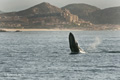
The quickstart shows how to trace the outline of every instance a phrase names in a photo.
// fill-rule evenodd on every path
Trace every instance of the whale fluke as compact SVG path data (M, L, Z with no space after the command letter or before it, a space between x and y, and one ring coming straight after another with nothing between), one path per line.
M74 37L74 36L70 31L69 36L69 42L70 48L72 53L76 54L77 53L85 53L84 50L81 49L78 44Z

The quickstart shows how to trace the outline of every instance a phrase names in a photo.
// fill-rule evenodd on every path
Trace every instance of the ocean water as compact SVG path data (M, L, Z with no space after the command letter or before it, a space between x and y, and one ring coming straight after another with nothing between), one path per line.
M81 48L85 50L86 54L80 54L72 55L70 54L71 52L69 48L68 36L70 31L30 31L32 32L27 31L29 32L1 32L0 35L0 80L120 80L120 31L71 31L73 33Z

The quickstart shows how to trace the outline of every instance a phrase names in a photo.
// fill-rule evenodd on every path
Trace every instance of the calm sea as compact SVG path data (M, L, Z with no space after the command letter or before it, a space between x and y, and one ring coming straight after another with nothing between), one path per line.
M120 31L71 31L74 35L80 46L80 47L86 51L86 54L82 54L70 55L71 52L69 48L68 36L70 31L33 31L29 32L1 32L0 35L0 80L120 80Z

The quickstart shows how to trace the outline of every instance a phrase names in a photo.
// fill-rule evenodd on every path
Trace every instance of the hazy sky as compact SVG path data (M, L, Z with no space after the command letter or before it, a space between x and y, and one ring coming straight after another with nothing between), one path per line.
M98 7L102 9L110 7L119 6L120 6L120 0L0 0L0 10L5 12L18 11L26 9L33 6L37 4L39 4L43 2L47 2L58 7L62 7L68 4L75 3L84 3L92 5Z

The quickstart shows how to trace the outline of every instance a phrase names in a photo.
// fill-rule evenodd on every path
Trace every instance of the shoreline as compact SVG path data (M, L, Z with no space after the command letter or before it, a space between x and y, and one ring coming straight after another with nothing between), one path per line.
M21 31L83 31L85 30L75 29L2 29L0 30L11 31L18 31L16 30Z
M119 32L120 28L118 29L107 29L97 30L99 29L96 30L92 29L94 30L89 30L85 29L87 30L83 29L57 29L59 28L51 29L9 29L3 28L5 29L0 29L1 30L3 30L7 32L8 31L99 31L110 30L117 31L118 30Z

